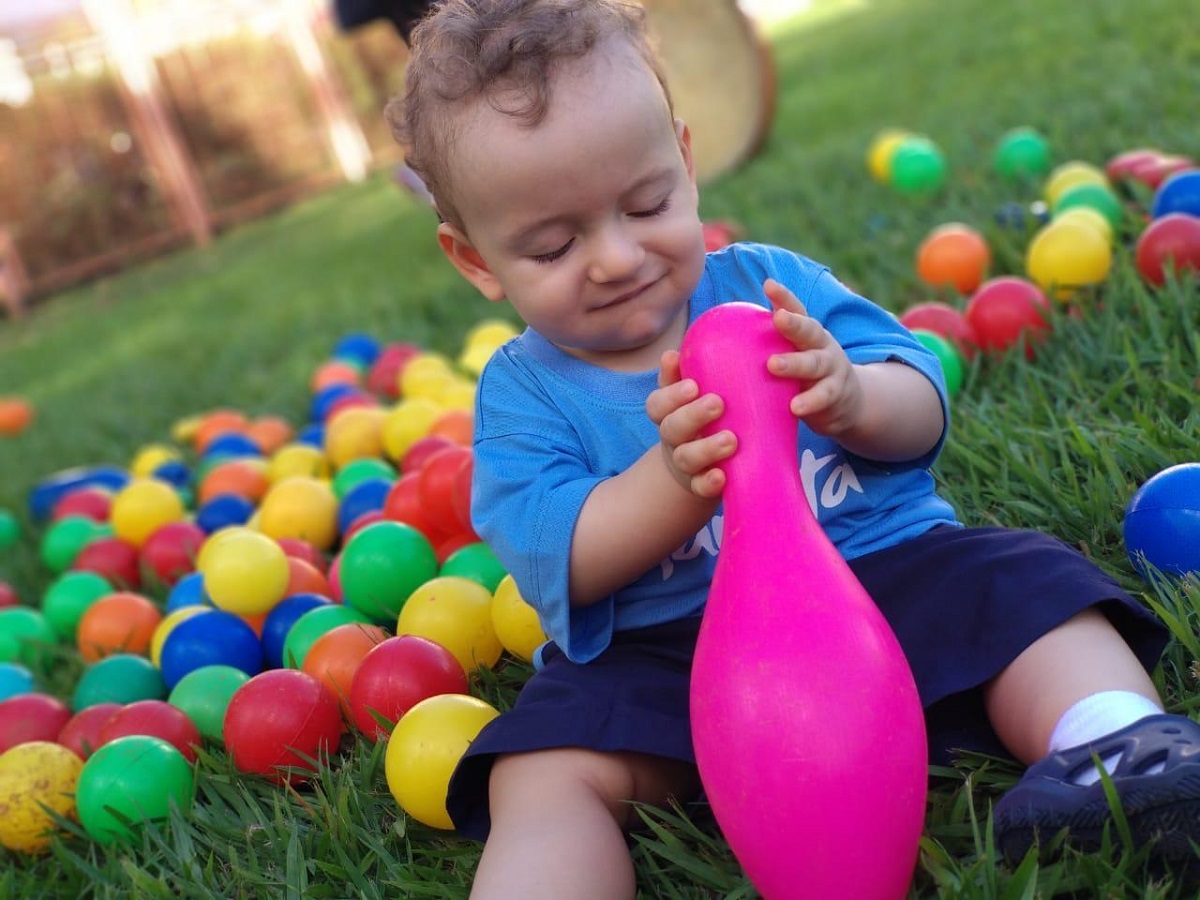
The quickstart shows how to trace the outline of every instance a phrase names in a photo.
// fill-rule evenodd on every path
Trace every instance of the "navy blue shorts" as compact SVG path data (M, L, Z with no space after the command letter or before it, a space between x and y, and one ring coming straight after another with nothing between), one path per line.
M1037 532L1009 529L940 527L901 545L853 560L851 568L889 621L907 655L925 711L932 763L947 764L957 749L1007 755L987 720L980 688L1039 637L1084 609L1097 605L1115 625L1148 671L1154 669L1169 635L1155 617L1084 556L1060 540ZM513 708L488 724L471 745L451 780L446 806L460 834L484 840L489 829L488 776L496 755L568 746L641 752L694 762L688 715L689 677L700 617L619 633L600 656L588 664L573 664L553 644L546 648L543 666L523 687Z

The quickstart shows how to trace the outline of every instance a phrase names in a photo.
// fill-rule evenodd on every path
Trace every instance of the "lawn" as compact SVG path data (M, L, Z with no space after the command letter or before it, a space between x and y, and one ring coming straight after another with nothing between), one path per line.
M1048 136L1057 162L1078 159L1101 165L1117 152L1144 145L1199 155L1200 33L1178 0L1005 0L818 0L771 33L779 75L778 114L765 149L753 162L703 189L703 217L737 220L751 239L788 246L829 264L842 279L895 312L935 296L913 273L914 248L929 229L946 221L968 222L988 235L997 272L1019 273L1030 232L1000 225L994 214L1004 203L1037 201L1039 186L1007 183L991 170L991 147L1006 129L1028 124ZM207 248L178 254L43 301L25 321L0 323L0 395L23 395L38 408L37 423L17 439L0 439L0 506L24 517L28 490L40 478L65 467L98 463L127 465L140 446L168 440L178 419L222 405L305 420L309 376L343 334L358 330L456 356L474 322L511 313L476 296L439 255L431 217L382 174L223 236ZM1200 309L1194 280L1151 292L1136 275L1127 234L1104 287L1054 311L1054 334L1031 363L1018 353L974 362L953 410L953 431L935 474L966 522L1044 529L1080 548L1166 619L1174 637L1155 678L1172 711L1199 714L1200 590L1195 582L1148 584L1131 567L1121 537L1122 512L1138 485L1165 466L1198 460ZM386 788L381 747L353 741L310 788L287 792L237 775L217 746L204 752L193 810L146 830L139 846L106 850L78 834L54 842L49 856L26 859L0 850L0 897L466 897L479 847L404 819ZM1008 867L998 860L990 835L989 806L1019 771L1010 763L975 757L932 773L929 813L912 897L1194 897L1196 890L1148 869L1143 854L1125 849L1117 829L1106 852ZM688 898L755 896L704 808L646 812L647 829L631 839L643 896ZM910 198L869 179L863 157L873 136L890 125L930 136L951 162L947 187L934 197ZM51 578L38 560L39 525L26 520L23 544L0 555L0 574L34 606ZM511 662L476 682L481 696L507 704L527 670ZM66 697L81 663L65 650L40 676Z

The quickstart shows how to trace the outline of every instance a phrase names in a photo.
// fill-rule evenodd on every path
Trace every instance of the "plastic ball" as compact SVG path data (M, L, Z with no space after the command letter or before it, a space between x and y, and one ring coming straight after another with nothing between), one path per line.
M269 482L273 484L288 478L297 476L321 479L328 477L330 469L328 461L320 447L302 443L291 443L282 447L273 454L268 463L266 472ZM320 440L323 445L323 432Z
M101 575L116 587L132 590L137 590L141 585L141 567L138 547L116 537L101 537L90 542L82 548L71 567L79 571L91 571Z
M212 603L204 589L203 575L197 571L183 577L173 586L167 596L165 610L168 614L189 606L199 606L212 607Z
M384 451L382 428L386 413L381 407L361 406L342 411L331 417L326 424L324 451L336 470L355 460L380 457Z
M288 631L283 644L282 659L283 665L288 668L302 669L311 648L321 636L339 626L347 624L373 624L367 615L351 607L335 604L328 604L310 609L299 616Z
M0 703L16 696L32 693L34 688L34 677L31 671L26 667L16 663L6 662L0 662Z
M84 661L90 664L115 653L133 653L148 656L155 630L163 619L158 607L146 597L132 592L118 592L102 597L88 607L79 621L76 633L76 644Z
M284 595L289 575L287 557L282 548L267 535L242 529L208 549L198 570L203 574L205 590L216 607L240 615L257 615L269 611Z
M0 580L0 611L21 605L20 604L20 598L15 589L8 582Z
M964 295L970 294L984 280L991 262L991 252L985 239L977 230L961 223L947 223L934 228L921 243L916 254L916 270L919 277L927 284L934 287L950 287Z
M1195 276L1200 270L1200 217L1177 213L1171 213L1152 221L1139 236L1135 252L1136 266L1143 279L1157 288L1165 284L1168 271L1172 271L1177 277L1189 272Z
M269 489L260 506L258 524L263 533L275 539L294 538L304 540L322 550L331 549L337 537L337 499L328 483L309 477L290 477L276 483Z
M226 747L233 765L241 772L266 776L279 783L305 780L313 774L310 759L320 760L336 750L343 731L341 710L336 698L318 679L308 673L292 669L277 669L257 675L235 691L227 709L223 726Z
M197 669L211 665L227 665L252 675L261 671L264 664L263 651L259 638L251 626L237 615L220 609L180 621L166 639L161 649L161 669L166 688L173 689L185 675Z
M352 461L340 468L332 483L332 488L339 501L344 500L351 490L366 481L382 480L390 482L395 480L397 473L394 467L382 458L360 458Z
M934 193L944 185L947 172L946 162L940 150L930 139L919 136L909 136L897 146L891 158L891 185L904 194L921 195Z
M1137 148L1117 153L1107 161L1104 168L1105 175L1113 182L1131 179L1138 168L1149 162L1157 161L1163 155L1159 150L1151 148Z
M479 583L493 593L508 573L495 555L494 551L484 542L472 542L450 554L439 569L438 576L455 576L468 578Z
M340 338L336 344L331 354L334 359L345 359L365 368L371 366L382 352L381 344L371 335L364 333L348 333Z
M170 692L168 702L188 716L203 737L218 742L223 742L223 727L226 710L235 692L251 678L240 669L222 665L210 665L193 670L182 678Z
M126 736L113 741L97 749L83 765L75 788L79 819L89 836L103 845L132 839L135 833L125 822L136 824L167 818L172 808L187 810L191 806L194 790L194 771L184 756L168 742L153 736Z
M444 437L453 443L465 447L471 447L474 435L474 418L473 404L471 409L448 408L439 415L430 428L430 436Z
M1164 181L1155 194L1151 209L1152 218L1157 219L1170 214L1181 213L1200 218L1200 170L1181 172L1173 175Z
M501 656L503 648L491 618L491 593L478 583L466 578L450 577L434 577L414 590L401 611L396 624L396 634L414 634L434 640L449 649L467 672L474 672L477 668L494 666Z
M1113 225L1109 221L1099 210L1091 206L1079 205L1059 209L1054 216L1054 221L1077 221L1096 229L1111 246L1115 234Z
M14 514L4 509L0 509L0 550L5 550L16 545L21 540L21 527Z
M400 396L404 398L424 397L435 400L447 383L455 377L453 370L448 359L440 354L424 352L412 357L400 373Z
M254 459L262 456L262 449L252 437L243 432L231 432L219 435L213 438L206 447L204 453L204 458L221 458L233 460L242 459Z
M484 701L463 694L441 694L421 701L401 717L388 740L385 762L386 779L390 790L402 810L414 819L430 827L449 830L455 827L445 807L450 778L469 745L486 725L500 713Z
M354 523L361 517L370 513L381 513L388 494L395 479L372 478L358 483L351 488L341 500L338 510L338 527L343 536L347 535Z
M163 482L150 478L136 478L113 496L110 519L117 537L136 547L140 547L153 532L163 525L183 519L186 513L183 502L176 490Z
M289 597L297 594L306 593L317 594L325 597L331 596L331 589L326 576L317 566L303 559L289 556L287 562L289 574L284 596Z
M434 641L414 635L402 635L386 639L368 652L355 672L350 695L350 706L353 724L372 741L385 739L396 722L412 707L429 697L441 694L466 694L470 684L465 670L450 651Z
M1026 357L1033 359L1035 346L1050 330L1048 301L1044 293L1033 283L1014 276L1004 276L985 282L968 302L965 314L975 333L983 350L995 353L1002 352L1024 340Z
M1125 210L1120 200L1110 188L1102 184L1084 182L1070 187L1060 192L1052 206L1053 216L1057 219L1066 210L1081 207L1094 210L1102 215L1110 226L1110 232L1120 228L1124 220Z
M83 487L71 491L63 495L55 504L51 512L51 520L55 521L73 515L85 517L97 522L107 522L110 516L112 493L102 488Z
M1095 285L1103 281L1111 270L1112 252L1107 241L1095 229L1076 221L1060 220L1051 222L1035 235L1026 252L1026 270L1030 279L1041 287L1048 295L1062 301L1069 300L1079 288Z
M95 521L91 518L79 515L69 515L52 522L43 534L39 544L40 559L51 572L57 574L69 569L84 547L91 542L112 534L112 528L108 523Z
M415 442L428 435L434 423L443 411L442 406L433 400L422 398L406 398L398 403L387 413L381 428L381 434L387 456L394 461L399 462Z
M962 311L955 307L941 301L931 301L910 306L898 318L900 323L911 331L922 330L937 334L951 342L967 360L973 359L978 347L978 340Z
M203 415L192 430L191 437L193 449L198 455L203 453L211 441L221 434L244 431L249 426L249 419L245 414L235 409L219 408L210 411Z
M112 491L118 490L126 485L131 478L124 468L113 466L89 466L62 470L42 479L30 490L28 498L28 508L31 519L45 519L59 500L68 493L83 487L94 487Z
M68 749L50 741L39 741L21 745L0 755L0 844L9 850L26 853L37 853L46 849L59 828L54 816L73 820L76 816L75 796L77 783L83 764L82 760Z
M212 607L198 605L182 607L165 615L155 629L151 639L148 656L154 665L161 667L162 648L166 640L178 624L197 615L211 611Z
M292 439L294 432L293 426L284 417L269 415L254 419L247 429L247 435L255 441L264 454L272 454Z
M913 336L938 359L945 383L948 397L952 398L958 394L962 387L965 376L963 356L950 341L940 335L924 330L918 329L912 331Z
M71 716L71 711L63 702L52 696L40 693L25 693L0 701L0 754L13 747L32 741L54 741Z
M86 668L77 683L72 699L72 707L76 712L100 703L118 703L123 705L146 699L163 699L167 693L167 686L159 669L143 657L127 654L113 654Z
M497 636L506 650L515 656L527 662L532 661L535 650L548 640L536 611L523 599L512 575L506 575L497 588L493 596L490 609L492 622ZM952 346L943 339L933 336L941 342L944 348L958 358ZM961 361L959 379L961 384Z
M161 526L146 539L140 549L140 562L144 574L168 588L185 575L193 571L196 555L207 534L197 525L188 521L177 521Z
M337 626L318 637L312 644L304 658L302 670L318 678L338 699L344 712L348 715L350 707L350 694L355 674L364 657L376 646L388 638L388 634L379 626L356 623L350 623Z
M99 744L98 749L115 740L132 735L147 735L163 739L172 745L191 763L196 761L196 748L201 742L201 734L189 716L181 709L165 701L152 699L131 703L114 712L107 720L98 734Z
M277 668L284 666L284 647L287 636L292 627L304 613L319 607L331 605L331 600L325 596L309 593L299 593L284 598L267 616L262 629L261 640L268 667Z
M10 396L0 397L0 436L13 437L23 432L28 427L35 417L34 408L30 403L22 398Z
M1129 560L1139 572L1148 577L1147 565L1169 575L1180 576L1200 573L1200 463L1183 463L1162 470L1143 483L1133 495L1127 506L1123 523L1123 535Z
M0 662L19 662L36 669L46 660L49 648L55 644L57 637L54 630L41 612L22 606L11 606L0 610Z
M73 752L82 760L86 760L100 745L100 732L104 725L113 714L123 708L121 704L113 702L106 702L93 705L76 712L61 729L57 737L57 742Z
M871 141L866 156L867 168L872 178L882 184L888 184L891 178L892 160L897 149L905 140L912 136L910 132L899 129L889 128L881 131Z
M202 504L196 511L195 525L207 535L227 527L244 525L252 518L257 507L253 501L236 494L228 493L216 495Z
M399 522L378 522L357 533L348 543L341 554L341 582L345 603L377 621L384 622L392 620L398 615L408 597L417 587L436 575L438 567L436 556L427 538L417 529Z
M1087 162L1076 160L1072 160L1055 167L1050 173L1043 186L1043 198L1050 207L1054 206L1061 193L1074 186L1087 183L1099 185L1106 188L1110 187L1107 177L1102 170Z
M71 571L62 574L48 586L42 600L42 612L59 640L74 643L79 622L87 610L100 599L114 592L113 586L99 574L92 572Z
M1051 163L1051 156L1048 142L1039 132L1029 127L1017 127L1006 132L997 142L993 155L993 165L997 172L1004 177L1015 180L1041 177L1048 171Z

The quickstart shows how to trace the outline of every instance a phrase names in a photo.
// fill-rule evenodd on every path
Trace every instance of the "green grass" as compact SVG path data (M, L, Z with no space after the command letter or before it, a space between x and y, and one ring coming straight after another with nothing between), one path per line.
M1003 202L1037 200L1036 186L1006 186L989 168L991 145L1009 127L1031 124L1051 138L1057 162L1075 158L1101 163L1118 151L1144 145L1197 154L1196 104L1200 91L1200 34L1177 0L1007 0L818 2L773 34L779 72L779 114L765 150L752 164L704 189L704 217L736 219L752 239L788 245L831 264L840 277L895 311L932 295L914 277L912 254L928 228L953 219L983 228L996 249L996 270L1018 272L1028 234L1000 230L992 214ZM224 236L208 248L182 253L40 303L26 321L0 325L0 393L27 396L39 409L36 425L19 438L0 441L0 506L24 514L27 491L38 478L70 465L129 462L142 444L166 440L176 419L224 404L301 421L307 407L307 378L341 334L354 329L456 355L469 326L486 316L511 314L478 298L439 256L430 219L382 175ZM1081 548L1165 618L1174 638L1155 677L1171 709L1199 714L1200 590L1195 582L1146 584L1126 560L1120 527L1123 510L1137 484L1169 464L1196 460L1200 307L1194 282L1152 294L1135 275L1126 241L1108 283L1071 315L1056 309L1054 336L1031 365L1018 355L975 363L955 404L953 434L936 471L945 492L969 523L1042 528ZM287 792L236 776L218 747L204 754L193 810L147 830L138 846L106 850L75 832L36 860L0 853L0 897L465 897L479 848L406 820L385 788L380 748L357 741L306 791ZM1191 897L1195 892L1147 869L1145 855L1124 846L1119 828L1104 852L1011 869L997 861L988 808L1018 771L1003 761L974 758L935 772L913 896L954 898ZM704 809L646 811L647 828L631 841L644 896L682 898L754 896ZM934 199L909 200L869 180L862 157L874 133L889 125L927 134L940 144L952 166L948 188ZM38 561L36 524L27 522L23 544L0 557L0 574L35 605L50 578ZM511 665L476 685L482 696L507 703L526 671ZM41 674L50 688L67 693L79 663L65 650Z

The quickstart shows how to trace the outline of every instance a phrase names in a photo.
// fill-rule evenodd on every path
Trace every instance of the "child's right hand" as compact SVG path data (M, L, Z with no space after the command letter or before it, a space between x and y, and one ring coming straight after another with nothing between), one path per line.
M667 351L662 356L657 389L650 394L646 402L647 414L658 427L666 467L679 484L699 497L709 499L719 497L725 485L725 474L716 464L732 455L736 448L736 439L732 432L723 430L707 436L700 434L703 428L718 418L723 413L723 401L715 394L700 395L696 381L681 378L678 351Z

